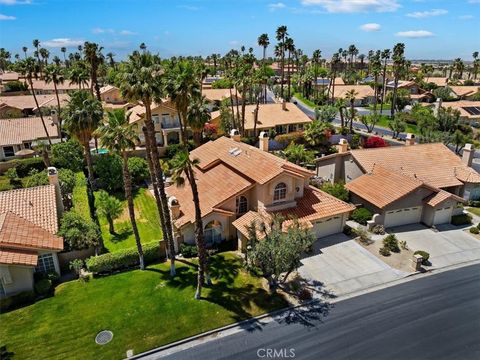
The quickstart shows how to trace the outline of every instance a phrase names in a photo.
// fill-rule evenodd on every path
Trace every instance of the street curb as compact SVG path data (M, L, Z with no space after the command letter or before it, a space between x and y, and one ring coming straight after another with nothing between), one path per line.
M147 356L162 352L169 349L197 340L208 337L214 334L244 325L248 325L262 319L269 317L273 317L287 311L312 304L318 301L318 299L314 299L301 304L290 306L267 313L238 322L223 326L224 327L217 328L186 338L141 353L130 357L125 358L125 360L132 360L141 359ZM401 278L377 285L353 292L344 294L336 298L330 300L331 303L335 303L384 289L392 286L399 285L412 280L415 275L424 274L428 276L447 271L480 263L480 260L472 260L440 268L430 268L423 272L419 271L409 274Z

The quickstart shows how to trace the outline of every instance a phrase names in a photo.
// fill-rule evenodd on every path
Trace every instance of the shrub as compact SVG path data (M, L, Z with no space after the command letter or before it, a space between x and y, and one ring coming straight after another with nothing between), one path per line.
M277 135L275 138L275 141L287 145L293 142L296 144L304 144L305 140L303 136L303 132L289 132L291 133Z
M15 168L19 177L24 177L28 176L32 169L36 169L38 171L42 171L45 169L45 165L43 161L40 157L35 157L37 158L17 159L11 161L14 165L13 167Z
M469 229L470 233L474 234L478 234L480 233L480 229L479 231L478 227L472 227Z
M94 164L94 171L99 181L100 187L110 193L114 193L121 190L123 186L122 159L117 155L111 154L106 155L102 155L98 156Z
M84 165L83 148L77 141L73 140L69 140L65 142L52 145L51 156L51 161L53 166L60 168L72 170L74 172L78 172L82 171Z
M36 169L32 169L29 174L29 175L24 184L24 187L27 188L39 186L44 185L48 185L49 183L47 172L45 171L38 172Z
M465 225L472 224L472 217L468 214L460 214L458 215L452 216L451 221L452 224L455 225Z
M361 243L368 245L370 244L374 241L372 241L370 236L366 230L360 227L356 228L358 229L353 230L353 232L358 238Z
M166 148L165 153L165 157L171 159L175 154L183 149L184 145L182 144L169 144ZM195 147L194 143L190 141L187 142L187 147L189 151L193 150Z
M81 215L74 211L69 211L64 213L58 234L63 237L69 249L74 249L78 250L98 246L101 234L97 225L91 221L86 219Z
M389 145L388 144L383 138L376 136L371 136L365 141L364 146L366 148L375 148L386 147Z
M41 296L44 296L49 294L52 288L52 281L46 278L43 278L36 282L34 286L35 290L36 293Z
M149 178L149 171L147 162L145 159L138 157L132 157L128 159L128 168L132 178L132 182L137 185L141 184Z
M469 202L468 200L468 205L472 207L480 207L480 201L476 200L470 200Z
M349 192L345 187L343 183L334 183L326 182L321 186L321 190L343 201L348 201L349 199Z
M401 249L406 250L408 249L407 242L405 241L401 241L399 242L400 244Z
M348 236L352 235L354 232L354 230L348 225L344 225L343 229L343 233Z
M137 248L133 247L134 248L125 249L112 253L108 253L97 256L92 256L86 260L86 265L88 270L94 273L108 273L113 271L136 267L139 263L139 258ZM161 260L159 242L155 242L153 243L143 244L144 260L146 264L152 263L156 261Z
M383 256L390 256L390 249L384 246L379 249L379 253Z
M12 81L9 81L4 84L4 92L21 92L26 91L28 90L28 86L26 83L16 80Z
M371 231L375 234L380 235L384 235L385 233L385 229L383 225L375 225L372 229Z
M4 312L10 310L11 310L27 305L31 304L35 302L36 294L32 291L24 291L26 292L21 292L12 296L4 298L0 298L0 312Z
M180 246L180 252L184 258L190 258L198 256L198 253L196 245L192 245L184 243L183 242Z
M84 264L84 261L81 259L75 259L69 262L69 268L74 271L77 276L79 276L82 268L83 268Z
M384 247L389 249L392 252L399 253L400 251L400 249L397 238L396 237L394 234L389 234L391 235L386 236L383 240Z
M351 219L359 223L359 224L366 225L367 221L371 220L373 215L368 209L364 208L359 208L355 210L354 210L351 215Z
M414 252L414 255L421 255L423 259L422 262L423 265L428 265L430 264L429 260L430 254L428 252L421 250L419 250Z
M14 188L20 188L22 187L22 183L18 175L16 168L10 168L5 172L5 176L9 179L9 184ZM8 190L10 189L5 189Z

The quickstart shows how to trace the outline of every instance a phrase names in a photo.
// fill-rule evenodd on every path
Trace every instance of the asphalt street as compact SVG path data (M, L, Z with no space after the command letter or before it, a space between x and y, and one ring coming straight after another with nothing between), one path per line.
M428 359L480 359L480 264L433 275L332 304L327 302L315 304L304 310L291 310L264 324L260 321L235 334L209 341L186 350L172 354L167 359L269 359L273 358L304 359L353 359L423 360ZM156 359L155 355L150 355L148 359Z

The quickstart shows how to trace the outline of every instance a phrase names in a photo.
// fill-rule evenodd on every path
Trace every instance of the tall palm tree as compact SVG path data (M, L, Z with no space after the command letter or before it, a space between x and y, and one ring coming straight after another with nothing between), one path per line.
M268 34L264 33L265 34L261 34L258 38L258 45L262 47L263 48L263 52L262 69L265 75L266 71L266 50L270 43L269 40ZM267 103L267 84L265 80L264 87L264 103Z
M402 43L397 43L393 49L393 57L392 55L393 62L393 66L394 86L392 95L391 112L391 119L395 118L394 117L398 85L401 76L404 72L405 68L405 55L404 57L405 45Z
M33 83L33 77L37 77L36 76L38 69L38 63L31 57L27 57L26 59L19 62L17 66L21 74L23 74L27 80L29 84L31 92L35 102L37 111L39 115L47 138L50 145L53 145L49 135L39 103L34 90Z
M90 76L88 72L88 70L84 62L82 61L75 61L70 67L68 70L68 77L70 80L70 84L77 84L80 90L84 89L83 88L88 86L88 80Z
M61 47L60 51L63 53L64 63L66 63L66 54L67 48L65 47Z
M381 53L382 52L378 51L374 53L374 55L368 60L371 64L371 73L373 74L374 78L374 113L378 112L377 111L378 93L378 77L381 71L381 65L382 67L380 56L381 58Z
M331 83L328 87L332 86L332 98L331 103L334 103L335 99L335 84L337 72L337 68L341 61L339 53L334 53L331 60Z
M58 90L57 85L59 84L63 84L65 79L64 74L63 67L62 69L59 65L51 64L45 67L45 81L48 85L48 83L53 83L56 97L57 101L57 106L58 114L57 112L58 119L58 123L59 133L61 137L61 141L63 142L63 138L61 135L62 127L61 112L61 108Z
M478 59L479 55L479 53L480 52L476 51L474 52L473 52L472 56L474 60L473 63L473 69L474 79L477 79L478 68L480 67L480 60Z
M147 48L146 44L143 42L139 45L139 48L143 51L141 52L145 52Z
M36 56L38 65L40 65L40 57L39 51L40 41L38 39L34 39L32 42L33 47L36 49L35 56Z
M380 114L382 114L383 110L383 106L385 99L387 80L387 73L386 75L387 67L387 62L391 55L391 50L389 49L384 49L381 53L381 58L383 61L383 65L382 78L383 76L382 85L382 92L380 110Z
M99 126L95 133L100 137L102 146L106 148L113 153L121 156L123 165L122 165L124 185L130 219L139 257L140 269L145 270L144 257L141 241L135 217L134 200L133 202L131 175L128 168L128 150L135 150L135 143L139 142L135 124L129 124L130 113L126 114L124 109L116 109L108 112L105 123Z
M28 49L25 45L24 47L23 45L22 50L24 53L26 59L27 57L27 53Z
M201 139L203 130L205 125L211 119L210 110L206 98L203 96L194 98L190 103L188 107L187 114L187 121L188 125L192 130L193 132L195 144L197 147L201 145Z
M312 59L313 71L315 88L314 89L315 93L315 97L318 97L318 88L317 84L318 78L318 65L320 64L321 58L321 52L318 48L316 51L315 49L312 55Z
M353 124L355 113L354 105L356 98L356 96L359 94L353 89L348 91L347 91L345 95L345 99L350 103L350 121L349 119L350 125L350 133L353 133Z
M98 81L98 71L99 67L103 62L103 56L101 52L104 48L98 45L99 44L89 42L85 42L84 47L84 55L85 61L89 64L90 70L90 78L91 82L90 87L92 94L96 93L95 94L98 100L101 101L100 92L100 87Z
M290 100L291 94L291 66L292 68L291 60L291 56L295 51L295 47L293 39L289 37L288 36L285 40L285 49L288 53L287 70L287 77L288 89L287 96L288 100Z
M175 276L175 251L172 224L164 182L163 171L160 165L158 149L156 145L155 131L151 109L154 98L159 101L161 97L162 93L161 75L163 70L161 64L160 58L147 51L140 53L135 50L128 58L121 68L118 85L123 97L131 102L141 102L145 108L144 128L147 157L150 171L150 177L159 214L163 235L167 245L171 263L170 270L171 276Z
M106 57L109 61L109 63L111 67L115 67L115 63L114 56L116 55L111 52L110 52L106 54Z
M283 99L284 95L284 90L283 86L284 86L285 54L285 39L288 35L286 26L279 26L276 31L276 38L278 42L278 50L280 51L281 69L281 96Z
M88 179L92 187L95 187L92 161L89 143L95 131L101 123L103 118L103 111L101 102L96 99L86 90L79 90L72 93L69 101L64 110L64 128L70 135L78 140L84 149L84 157L87 165Z

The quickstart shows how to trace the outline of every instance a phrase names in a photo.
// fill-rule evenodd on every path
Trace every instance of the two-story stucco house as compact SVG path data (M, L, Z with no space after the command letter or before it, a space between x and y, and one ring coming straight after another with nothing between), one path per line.
M351 199L354 204L361 204L375 213L372 224L379 224L390 227L420 222L431 226L450 222L457 209L457 205L467 199L478 199L480 195L480 176L471 166L474 150L468 143L463 152L462 159L441 143L415 145L415 138L409 133L406 146L396 146L371 149L347 150L348 145L345 140L340 140L339 153L317 159L317 175L325 181L345 183L351 194Z
M57 253L63 249L63 238L57 236L59 217L63 211L63 207L56 168L48 168L50 185L0 192L0 297L9 296L19 292L33 290L34 280L33 276L34 272L47 272L54 271L60 274L60 268Z
M238 248L244 250L248 234L246 229L254 220L258 224L274 214L281 214L287 218L297 218L300 223L311 229L317 238L341 232L348 216L354 207L327 194L309 185L309 180L314 173L278 157L268 152L268 136L263 132L260 137L260 149L241 142L237 131L233 131L232 138L222 137L201 146L191 152L191 157L199 160L199 164L195 171L197 182L206 240L208 244L228 239L238 239ZM190 186L177 187L171 184L166 190L174 224L177 243L194 243L194 207Z

